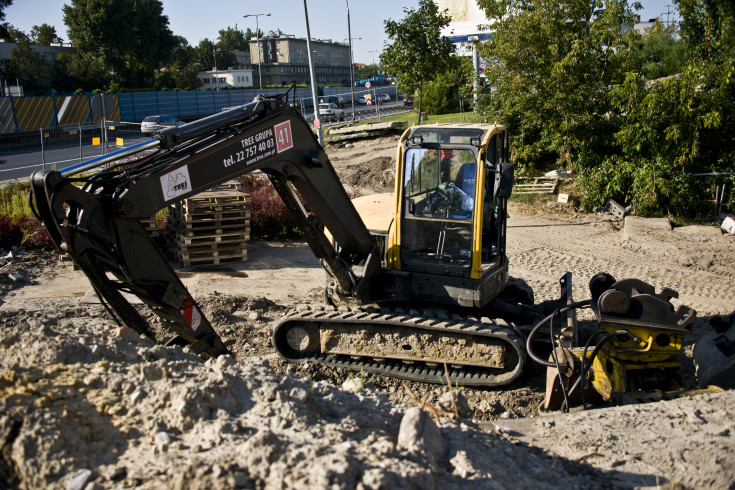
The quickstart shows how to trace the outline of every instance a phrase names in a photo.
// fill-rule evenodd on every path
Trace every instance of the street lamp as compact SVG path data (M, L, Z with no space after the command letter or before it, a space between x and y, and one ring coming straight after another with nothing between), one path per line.
M350 72L351 88L351 95L353 123L355 119L355 109L354 86L354 70L353 55L352 42L351 29L350 18L349 5L348 0L345 0L347 9L348 36L349 43L350 57L350 64L349 68ZM361 39L360 37L355 39Z
M216 48L214 44L213 43L213 48L214 66L216 85L216 89L218 92L219 88L218 73L217 69L216 56Z
M319 105L317 99L317 85L312 55L310 30L308 16L307 1L303 0L305 21L306 25L306 39L308 59L309 69L311 80L311 87L314 110L314 125L317 130L317 135L320 146L324 147L323 133L320 120Z
M372 59L373 63L371 64L375 65L375 56L374 56L377 51L378 50L370 50L369 53L372 53Z
M262 13L260 14L249 14L243 15L244 18L251 17L256 17L256 48L258 52L258 61L259 83L259 88L262 89L262 81L261 62L259 40L259 29L258 16L271 16L271 13Z

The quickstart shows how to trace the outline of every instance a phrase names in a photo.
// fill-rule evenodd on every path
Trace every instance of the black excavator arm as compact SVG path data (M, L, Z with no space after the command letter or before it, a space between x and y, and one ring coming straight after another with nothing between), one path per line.
M38 171L31 176L32 196L36 211L54 241L85 273L101 299L124 324L143 334L154 337L149 325L123 293L133 293L154 311L165 326L194 351L205 357L226 353L223 343L139 220L155 215L160 209L239 176L258 170L267 174L311 248L337 286L341 296L354 298L357 303L367 303L370 278L379 270L380 259L375 243L347 195L325 153L305 120L281 98L259 98L248 104L178 127L163 129L151 140L60 171ZM314 214L306 210L298 195L305 199ZM325 226L333 238L336 248L324 232Z

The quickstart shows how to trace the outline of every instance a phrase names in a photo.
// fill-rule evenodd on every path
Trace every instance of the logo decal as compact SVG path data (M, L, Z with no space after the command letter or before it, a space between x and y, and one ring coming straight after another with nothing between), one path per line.
M160 181L165 202L171 200L192 190L190 178L187 165L179 168L161 176Z

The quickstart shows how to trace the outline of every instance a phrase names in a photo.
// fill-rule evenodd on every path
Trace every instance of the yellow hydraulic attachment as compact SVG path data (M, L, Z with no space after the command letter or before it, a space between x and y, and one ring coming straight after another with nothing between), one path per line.
M568 409L570 404L605 401L623 404L669 398L681 395L684 391L682 387L680 353L684 338L690 331L690 324L697 313L684 305L675 310L669 299L678 297L678 293L668 288L656 294L654 287L637 279L616 280L607 274L597 274L590 282L591 299L590 304L597 318L598 330L587 337L586 345L580 346L578 332L567 336L555 350L547 363L547 388L543 408L547 410Z

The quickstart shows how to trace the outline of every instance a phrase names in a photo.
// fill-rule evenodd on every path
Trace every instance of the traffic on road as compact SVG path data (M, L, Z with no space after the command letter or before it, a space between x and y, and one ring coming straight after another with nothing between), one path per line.
M125 137L117 138L120 128L116 127L117 132L108 132L106 145L104 136L99 125L91 129L91 135L85 133L85 138L67 134L69 141L60 142L51 138L45 138L44 131L12 149L6 148L0 154L0 181L28 179L34 171L46 169L60 170L98 156L149 140L154 133L153 124L164 126L184 124L177 119L167 116L163 121L159 115L156 121L152 119L144 124L138 123L116 123L117 126L128 125L129 129L125 131ZM370 104L355 103L354 121L362 121L379 118L388 115L413 110L409 107L405 107L403 102L392 98L388 101L389 96L378 102L372 100ZM320 103L321 127L353 121L353 111L351 103L338 96L328 96L323 99L328 103ZM313 107L305 110L304 116L313 126L314 116ZM43 138L43 142L39 143L39 138Z

